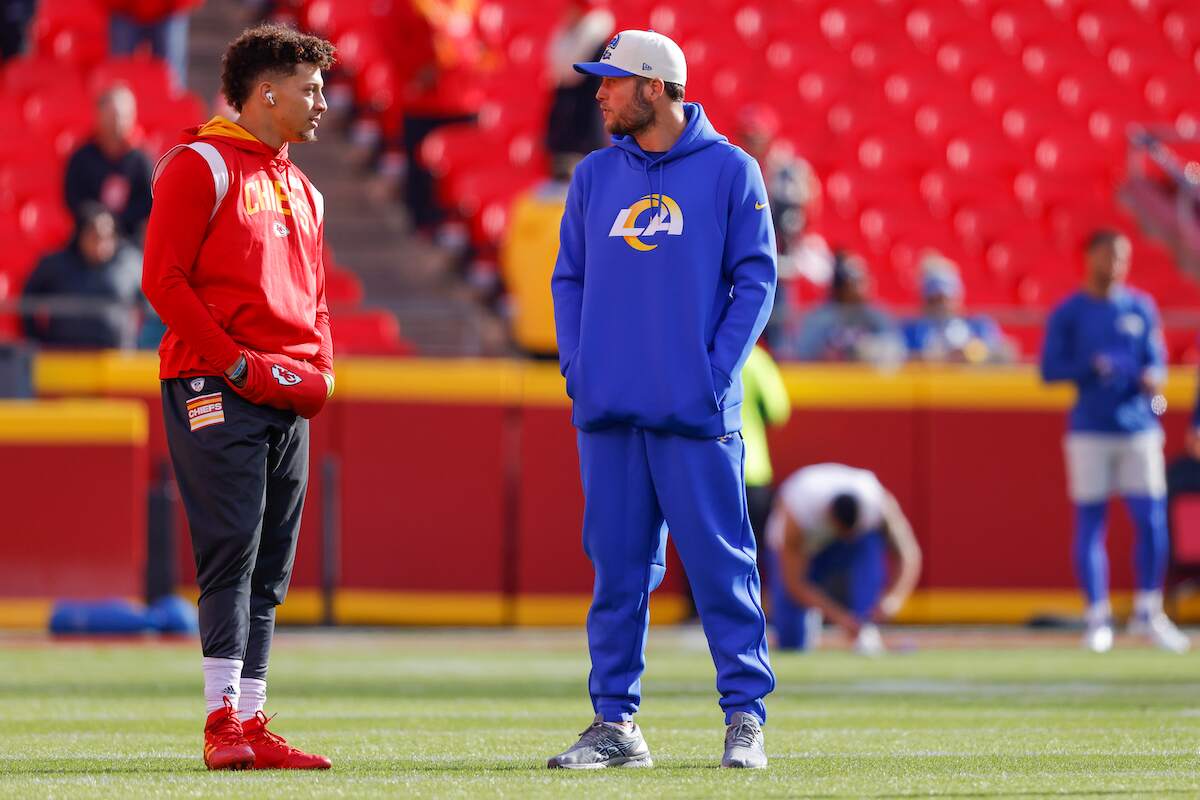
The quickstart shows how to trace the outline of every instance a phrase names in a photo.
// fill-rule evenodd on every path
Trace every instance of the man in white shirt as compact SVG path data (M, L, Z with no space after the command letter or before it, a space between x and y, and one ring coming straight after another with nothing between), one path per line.
M859 652L872 655L883 652L883 643L873 619L894 617L916 585L920 573L921 553L910 524L893 495L883 487L873 472L834 463L824 463L803 468L782 482L768 526L768 547L772 562L770 572L771 621L778 638L778 648L805 650L816 646L823 618L827 618L846 632ZM886 553L889 547L897 554L897 568L889 586Z

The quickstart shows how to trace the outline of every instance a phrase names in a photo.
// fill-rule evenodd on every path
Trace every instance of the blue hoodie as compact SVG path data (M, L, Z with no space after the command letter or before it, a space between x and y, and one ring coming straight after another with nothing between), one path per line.
M719 437L739 430L742 395L740 371L769 317L776 283L775 239L763 181L757 162L714 130L698 103L684 104L687 125L670 151L655 157L642 151L633 136L613 137L613 147L593 152L579 164L572 179L560 231L560 248L551 283L561 367L573 405L573 424L584 432L625 424L693 437Z
M1100 299L1081 291L1070 296L1054 310L1047 325L1041 363L1042 378L1046 381L1072 381L1077 387L1077 400L1070 416L1070 431L1115 434L1130 434L1160 429L1158 418L1152 411L1150 398L1142 387L1142 375L1148 371L1162 377L1165 373L1165 349L1156 306L1147 294L1117 286L1108 298Z

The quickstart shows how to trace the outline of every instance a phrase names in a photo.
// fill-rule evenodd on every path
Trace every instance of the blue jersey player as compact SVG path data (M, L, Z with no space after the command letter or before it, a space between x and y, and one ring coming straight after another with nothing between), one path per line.
M756 162L712 128L699 104L682 102L687 70L682 51L669 37L630 29L615 36L598 62L576 65L578 70L603 76L597 99L614 146L591 153L576 169L569 190L552 285L561 368L573 406L584 495L583 545L596 573L587 630L592 669L588 682L595 718L573 747L549 760L552 769L651 765L650 753L633 718L639 707L650 594L663 578L667 526L683 561L715 666L726 730L723 767L766 767L761 726L767 719L763 699L773 688L753 533L745 501L740 372L769 317L776 283L775 242L764 184Z
M1161 648L1177 652L1188 650L1189 641L1166 616L1162 607L1162 590L1168 555L1163 432L1156 415L1162 412L1160 389L1165 378L1165 353L1157 310L1151 298L1125 286L1131 255L1130 240L1113 230L1093 232L1085 246L1086 277L1082 288L1054 309L1048 324L1040 367L1045 381L1070 381L1077 387L1077 400L1071 412L1065 450L1070 494L1075 507L1075 564L1087 601L1085 647L1096 652L1108 652L1113 643L1105 535L1108 498L1115 493L1123 497L1137 527L1134 561L1137 587L1130 632L1144 635Z

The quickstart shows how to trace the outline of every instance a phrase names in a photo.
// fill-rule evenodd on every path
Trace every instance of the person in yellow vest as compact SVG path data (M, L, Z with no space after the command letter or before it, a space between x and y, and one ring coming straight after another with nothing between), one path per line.
M745 476L747 503L751 525L759 544L758 552L762 554L765 550L763 539L774 496L773 480L774 476L767 441L767 426L782 426L790 419L791 403L778 367L770 354L760 346L755 346L748 358L742 374L744 393L742 413L743 422L742 431L745 447ZM766 564L760 563L760 572Z
M553 160L550 178L519 196L512 205L510 225L500 251L500 266L511 306L512 336L517 346L527 354L537 357L557 357L557 345L550 282L558 251L560 221L565 209L566 192L577 157L559 155Z

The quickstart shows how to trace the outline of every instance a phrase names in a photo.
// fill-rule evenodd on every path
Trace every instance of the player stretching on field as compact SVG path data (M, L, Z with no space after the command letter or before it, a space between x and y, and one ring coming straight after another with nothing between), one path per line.
M575 65L578 70L603 77L596 97L615 146L591 153L575 170L561 227L561 246L552 281L561 368L572 400L585 500L582 541L596 572L587 628L592 669L588 685L596 718L573 747L549 760L549 767L651 766L651 755L633 718L639 707L650 594L663 578L667 526L683 561L714 662L727 728L722 767L765 767L761 726L766 716L763 699L773 688L752 531L744 494L740 372L770 313L776 280L775 241L762 177L755 161L712 129L700 105L682 102L687 67L678 45L661 34L632 30L616 35L598 62Z
M894 617L920 579L921 553L910 524L893 495L884 488L873 472L834 463L822 463L800 469L785 480L780 487L768 525L767 537L771 563L769 574L772 622L780 648L806 650L817 646L823 618L830 619L847 633L858 652L874 656L884 651L882 639L873 619ZM889 548L897 555L898 570L888 586L886 555Z
M1102 230L1092 233L1085 246L1086 275L1083 288L1060 304L1049 319L1040 368L1045 381L1072 381L1079 390L1064 443L1070 491L1076 510L1075 564L1087 600L1085 646L1096 652L1108 652L1113 643L1105 533L1107 502L1112 493L1123 495L1137 529L1134 559L1137 589L1130 632L1145 635L1159 647L1179 653L1188 650L1189 641L1166 616L1162 607L1162 590L1168 558L1163 433L1151 404L1165 378L1165 355L1157 310L1151 298L1124 285L1132 251L1128 238L1114 231Z
M265 704L267 666L277 607L284 599L290 578L308 475L309 418L319 412L333 389L332 349L322 264L323 202L320 194L288 158L288 143L315 141L318 121L325 108L321 70L332 65L333 49L328 42L279 26L265 25L244 32L226 51L222 79L225 98L241 114L235 124L218 117L191 131L155 167L153 205L146 236L143 290L168 328L160 347L163 410L168 444L188 518L200 590L199 614L207 711L204 758L209 769L276 768L329 768L329 759L298 751L266 727Z

